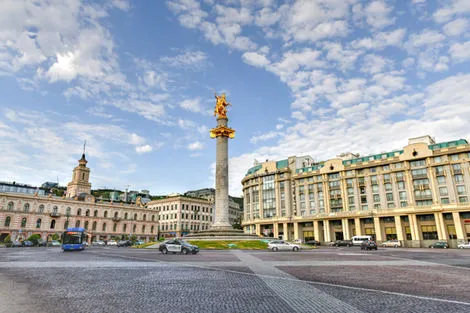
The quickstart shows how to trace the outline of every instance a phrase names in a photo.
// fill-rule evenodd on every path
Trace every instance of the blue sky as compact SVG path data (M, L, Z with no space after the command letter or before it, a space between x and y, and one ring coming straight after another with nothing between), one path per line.
M406 1L312 0L285 1L255 0L197 1L189 0L128 2L124 0L92 1L69 0L35 1L3 0L0 27L0 180L22 182L38 185L45 181L69 182L85 138L93 188L148 189L156 195L214 186L215 141L209 139L209 129L216 125L213 115L214 91L225 92L232 105L228 114L231 126L237 131L235 139L230 141L230 191L233 196L241 193L240 181L254 160L281 159L294 155L312 155L318 162L349 151L365 155L404 147L408 138L428 134L441 141L470 137L470 0L436 1L414 0Z

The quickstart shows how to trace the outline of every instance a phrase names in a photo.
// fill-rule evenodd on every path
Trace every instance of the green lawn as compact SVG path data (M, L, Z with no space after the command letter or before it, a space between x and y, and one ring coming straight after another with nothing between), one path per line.
M187 240L188 243L198 246L201 249L235 249L256 250L260 250L267 249L267 243L257 240L247 240L243 241L229 240Z
M143 248L156 244L158 244L158 242L148 242L150 243L146 243L139 245L138 245L132 247L139 248Z

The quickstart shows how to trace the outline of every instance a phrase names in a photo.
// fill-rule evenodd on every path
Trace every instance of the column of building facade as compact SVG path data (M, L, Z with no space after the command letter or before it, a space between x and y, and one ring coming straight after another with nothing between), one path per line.
M326 242L330 242L331 240L331 234L329 220L324 219L326 220L323 221L324 235L324 241Z
M321 234L320 236L319 222L320 221L316 220L313 222L314 228L314 236L315 240L320 241Z
M413 183L413 179L411 174L411 170L409 162L404 162L404 173L406 189L408 206L413 206L415 205L415 201Z
M276 215L276 219L277 219L282 216L281 202L280 195L280 183L279 176L277 173L275 176L275 181L274 185L275 191L275 197Z
M346 182L345 173L344 171L340 173L340 189L342 201L342 210L343 212L348 211L347 206L348 208L347 197L347 187Z
M288 223L284 222L283 225L283 239L285 240L289 240L288 227Z
M448 239L447 232L445 228L445 222L444 224L443 214L440 212L436 212L438 213L434 213L434 217L439 240L446 240Z
M361 226L360 219L361 218L357 217L354 219L355 225L355 232L356 236L361 236L363 235Z
M460 214L459 212L453 212L452 214L457 237L458 240L465 240L465 236L463 227L461 219Z
M294 232L294 239L299 239L299 224L298 222L294 222L293 224Z
M380 219L379 217L375 217L373 218L374 222L375 233L376 241L380 242L383 241L382 227L381 226Z
M330 207L330 193L328 175L326 174L322 174L322 179L323 193L324 207L325 213L329 213L331 212Z
M342 227L345 241L346 240L350 240L351 238L350 228L349 225L348 218L343 218L342 221Z
M398 216L394 216L395 224L397 235L397 240L401 241L405 240L403 233L403 228L401 218L398 214Z
M415 214L409 214L408 217L412 239L414 241L419 241L420 239L420 234L418 226L417 219Z
M276 222L274 222L273 225L273 232L274 234L273 233L274 238L279 238L279 224Z

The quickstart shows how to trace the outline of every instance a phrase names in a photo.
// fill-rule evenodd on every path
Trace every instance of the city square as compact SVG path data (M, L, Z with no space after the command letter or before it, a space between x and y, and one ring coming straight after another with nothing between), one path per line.
M246 250L218 251L205 250L196 255L162 254L154 249L112 248L90 248L82 252L63 252L58 248L3 249L0 254L0 312L61 312L68 310L81 312L312 312L470 312L470 296L468 292L470 261L470 250L454 251L413 249L382 249L372 252L364 252L355 247L351 248L323 248L293 252L250 251Z

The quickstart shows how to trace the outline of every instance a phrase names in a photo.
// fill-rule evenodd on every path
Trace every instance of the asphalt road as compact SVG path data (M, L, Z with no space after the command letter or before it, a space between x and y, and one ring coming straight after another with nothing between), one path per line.
M294 252L244 251L202 251L197 255L161 254L154 250L106 247L102 248L90 248L82 252L62 252L57 248L22 248L0 249L0 312L226 312L461 312L470 312L470 250L384 249L366 252L356 248L325 248L308 251Z

